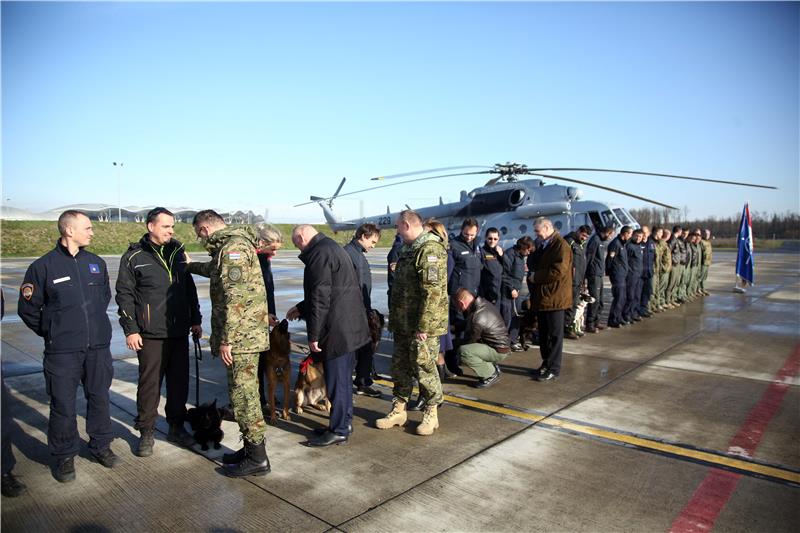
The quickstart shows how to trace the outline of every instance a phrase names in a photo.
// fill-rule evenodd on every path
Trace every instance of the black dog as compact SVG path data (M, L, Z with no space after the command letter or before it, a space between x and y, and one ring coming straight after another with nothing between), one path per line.
M221 429L222 415L221 410L216 407L216 398L213 402L202 404L196 408L190 408L187 413L187 418L194 432L194 438L197 443L201 444L201 448L204 452L209 449L208 442L214 442L214 449L220 449L224 434Z

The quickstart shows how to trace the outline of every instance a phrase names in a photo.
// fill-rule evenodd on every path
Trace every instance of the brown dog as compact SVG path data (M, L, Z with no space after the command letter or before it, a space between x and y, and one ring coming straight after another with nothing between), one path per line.
M370 335L372 343L373 353L377 352L377 348L382 336L382 331L385 324L385 318L380 312L374 309L371 309L368 315L368 323Z
M284 394L282 412L284 420L289 420L290 387L291 373L290 348L290 335L288 329L288 322L285 318L281 323L273 328L270 333L270 347L267 353L266 368L266 375L269 393L270 420L273 424L277 422L276 409L276 390L279 380L282 384Z
M301 414L305 406L311 406L326 412L330 412L331 404L327 397L327 393L322 362L314 363L310 355L301 363L295 388L295 404L297 413Z

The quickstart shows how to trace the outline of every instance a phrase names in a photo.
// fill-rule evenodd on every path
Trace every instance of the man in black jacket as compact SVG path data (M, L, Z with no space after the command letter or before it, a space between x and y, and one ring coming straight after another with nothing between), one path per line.
M513 248L504 254L503 261L503 273L501 289L501 298L500 311L507 328L512 351L518 352L525 351L519 341L520 320L518 314L520 310L520 297L522 289L522 284L525 274L526 262L534 247L534 242L528 235L519 238Z
M380 238L380 231L376 225L367 223L358 227L352 240L343 247L353 262L359 283L364 307L368 314L372 308L371 303L371 270L365 254L375 247ZM356 395L364 395L372 397L381 397L380 392L372 388L373 359L374 355L371 341L356 351L356 374L354 382Z
M484 243L480 250L482 265L480 276L480 282L478 294L484 299L495 305L499 310L500 306L502 281L503 275L503 250L498 246L499 240L499 232L497 228L491 227L486 230Z
M572 252L573 260L572 294L573 300L572 307L565 312L565 337L574 340L583 334L579 332L581 328L577 327L573 324L576 310L580 299L580 289L584 279L587 264L585 252L586 243L592 231L591 227L582 224L577 230L570 233L564 238L570 246Z
M626 285L626 301L623 314L624 321L630 323L641 321L639 313L639 307L642 291L642 277L645 247L642 241L643 237L642 229L638 229L633 232L631 239L627 241L625 246L628 260L628 270L625 283Z
M316 360L322 359L328 396L332 406L327 431L307 443L311 446L324 446L346 443L352 430L352 416L353 412L351 374L354 365L355 351L369 342L370 338L365 310L359 285L350 257L335 241L317 232L311 225L300 225L293 229L292 241L301 252L299 257L305 265L303 285L304 299L286 313L289 320L302 319L306 321L309 347Z
M149 211L146 220L147 233L136 243L132 243L121 259L116 286L119 321L126 336L127 347L137 353L139 364L139 378L137 390L137 415L133 426L142 433L135 453L142 458L153 454L154 429L162 382L166 376L166 417L169 424L168 440L183 446L191 446L195 441L184 427L189 386L189 331L197 338L202 336L201 317L196 289L192 276L185 271L186 265L184 246L174 238L174 215L162 206Z
M628 272L628 258L626 244L632 233L632 227L623 225L618 236L612 240L607 249L606 266L606 272L610 279L612 291L612 303L607 323L609 327L616 328L628 324L623 318L626 301L626 280Z
M598 321L603 308L602 296L605 271L606 253L608 241L613 234L613 227L605 226L596 227L596 232L588 241L585 249L586 263L586 272L585 277L588 291L595 301L587 305L586 314L586 332L595 333L605 328Z
M47 392L50 397L50 410L48 430L48 447L57 461L53 475L60 483L75 480L74 456L78 454L80 441L76 420L76 393L78 385L82 383L87 403L86 430L89 436L89 451L104 467L112 468L119 460L110 447L113 437L109 409L109 391L114 374L110 349L111 325L106 313L111 294L106 262L83 248L91 243L93 231L90 219L79 211L67 210L58 218L58 228L61 236L54 249L35 261L27 270L19 292L18 315L33 332L44 338L44 357L43 366Z
M486 388L498 381L501 373L498 363L507 357L511 350L505 322L496 307L481 297L476 297L467 290L462 288L454 296L455 303L465 316L465 321L464 343L459 346L458 350L462 363L471 368L479 378L476 388Z

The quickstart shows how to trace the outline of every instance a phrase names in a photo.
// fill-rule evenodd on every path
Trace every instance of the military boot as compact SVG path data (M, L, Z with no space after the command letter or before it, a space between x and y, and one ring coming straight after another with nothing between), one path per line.
M438 420L437 405L427 407L424 411L423 419L420 425L416 429L416 434L427 436L432 435L439 426Z
M393 402L393 407L390 413L386 417L376 420L375 424L378 429L388 429L397 426L402 426L407 422L406 402L396 398Z
M245 441L244 453L245 455L244 459L237 463L225 465L225 474L230 477L263 476L270 472L271 468L266 452L265 441L258 444L253 444Z
M184 447L190 447L195 443L195 439L185 429L183 423L169 424L169 431L167 437L168 441Z
M245 457L246 453L246 449L243 445L243 447L237 451L233 453L227 453L223 455L222 460L223 464L228 465L235 464L241 462Z

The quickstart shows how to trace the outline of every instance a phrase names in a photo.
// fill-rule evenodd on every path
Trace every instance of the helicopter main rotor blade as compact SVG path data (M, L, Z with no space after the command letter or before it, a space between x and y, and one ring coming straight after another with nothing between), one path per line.
M546 174L531 172L528 174L553 179L577 183L613 192L638 199L650 203L674 210L678 210L678 208L670 205L659 202L654 200L617 189L605 186L595 184L590 182Z
M476 168L493 168L485 165L469 165L465 166L461 166L443 167L396 174L384 176L380 176L371 178L369 180L378 181L422 174L454 170Z
M380 189L390 187L402 185L404 184L442 178L462 176L466 175L485 174L493 173L493 171L475 171L477 172L457 173L440 175L436 176L432 176L397 182L377 186L349 192L336 196L341 197ZM331 198L327 198L323 199L319 199L295 205L294 207L297 207L325 200L329 200Z
M605 172L665 177L679 179L708 182L741 186L770 189L777 189L777 187L771 186L732 181L720 180L677 175L647 172L624 170L593 168L533 168L529 172L552 171L567 172L580 171Z

